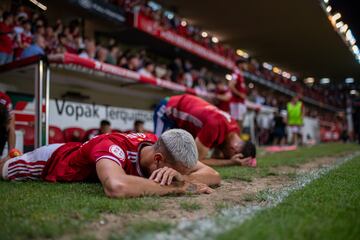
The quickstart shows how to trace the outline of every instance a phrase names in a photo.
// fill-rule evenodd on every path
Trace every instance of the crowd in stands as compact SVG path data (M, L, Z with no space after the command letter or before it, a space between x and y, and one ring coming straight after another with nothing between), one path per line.
M181 36L186 37L201 45L235 61L238 57L234 49L224 45L220 42L216 42L212 41L212 36L206 33L206 36L202 35L203 31L200 27L189 24L182 24L182 18L174 14L159 7L154 6L154 2L143 0L137 0L133 1L125 0L106 0L106 1L114 4L129 13L131 13L137 8L145 16L154 20L165 29L171 29ZM322 87L308 87L303 84L298 82L294 82L287 78L266 69L254 59L249 59L248 71L260 77L262 77L277 84L281 85L295 92L298 92L317 101L338 107L343 107L346 99L343 93L335 89L330 90Z
M165 29L170 29L176 32L177 34L190 39L195 42L229 59L236 60L237 57L235 51L231 48L220 43L220 42L211 40L213 36L209 34L205 37L202 35L203 31L200 27L189 24L178 16L172 13L161 8L154 7L155 3L150 1L142 0L128 1L130 0L105 0L118 6L122 9L131 14L137 7L141 14L147 17L158 22L161 27Z
M113 39L100 43L91 38L85 38L82 34L81 24L76 19L66 24L59 19L53 24L48 21L46 16L22 6L12 12L3 11L0 23L0 64L38 54L48 54L69 52L87 58L129 69L150 77L152 76L187 86L209 91L216 91L216 85L224 82L226 86L227 81L223 81L224 75L220 76L206 68L195 68L189 59L176 58L172 61L165 62L157 61L156 56L152 56L144 49L136 50L123 48ZM254 59L249 59L244 70L289 89L314 99L317 101L339 107L343 106L345 99L344 95L338 91L316 87L309 88L298 81L294 82L282 76L264 68ZM155 11L143 1L128 1L109 1L119 5L129 13L138 5L146 15L160 22L165 26L176 29L181 34L199 41L209 47L217 49L219 44L214 44L209 38L205 38L200 35L201 29L189 25L181 26L181 20L176 14L171 19L165 16L162 9ZM278 102L284 102L278 94L270 95L253 92L249 99L257 103L272 106L279 106Z

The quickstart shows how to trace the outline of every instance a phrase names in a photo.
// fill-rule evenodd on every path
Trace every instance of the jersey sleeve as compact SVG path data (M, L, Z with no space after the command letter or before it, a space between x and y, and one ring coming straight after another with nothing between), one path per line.
M125 147L118 144L116 144L112 141L108 139L104 139L104 140L96 144L92 149L90 153L90 157L92 161L96 163L97 162L101 159L108 159L112 161L113 161L119 165L124 168L124 167L126 163Z

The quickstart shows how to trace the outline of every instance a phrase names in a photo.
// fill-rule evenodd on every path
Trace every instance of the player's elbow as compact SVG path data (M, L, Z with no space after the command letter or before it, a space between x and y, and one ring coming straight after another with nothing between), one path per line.
M212 184L209 185L217 186L220 185L221 181L221 177L219 173L216 170L212 169L211 168Z
M106 196L110 198L122 198L129 197L128 191L127 190L127 186L123 183L116 181L111 181L113 182L109 182L104 189Z
M219 173L215 170L212 168L208 166L205 166L204 169L206 173L207 179L207 185L212 186L219 186L221 183L221 177Z

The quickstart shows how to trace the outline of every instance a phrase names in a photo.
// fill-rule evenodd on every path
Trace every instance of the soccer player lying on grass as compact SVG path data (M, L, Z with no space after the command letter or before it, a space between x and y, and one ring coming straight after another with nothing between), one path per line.
M180 129L174 129L166 132L157 139L156 135L139 133L127 134L113 133L96 136L84 144L78 143L53 144L42 147L18 157L4 160L0 163L1 177L6 180L22 180L39 179L51 182L72 182L100 180L103 186L106 195L110 197L133 197L147 195L165 195L173 193L184 193L188 192L199 193L211 193L213 190L207 186L220 185L220 176L216 171L198 161L198 154L194 140L188 132Z
M238 125L234 119L227 113L219 109L211 104L200 98L192 95L185 94L163 99L155 110L154 116L155 132L158 136L168 129L175 128L181 128L191 133L195 139L199 155L200 161L211 166L223 166L238 165L256 167L256 150L254 144L242 141L239 135L240 130ZM211 159L207 159L209 152L213 147L214 153Z

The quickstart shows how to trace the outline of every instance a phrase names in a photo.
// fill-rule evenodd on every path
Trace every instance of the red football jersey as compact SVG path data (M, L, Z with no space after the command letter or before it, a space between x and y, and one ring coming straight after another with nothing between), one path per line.
M238 70L236 70L232 75L232 81L236 81L235 88L241 93L242 93L246 95L247 93L245 82L245 80L242 73ZM238 96L234 94L232 94L232 97L231 102L245 103L245 99Z
M0 104L4 105L9 112L13 111L12 110L12 103L10 97L6 94L2 92L0 92Z
M226 101L222 100L218 100L217 107L221 110L225 111L226 112L230 112L230 100ZM224 89L216 88L215 93L221 95L227 94L231 94L231 91L228 87Z
M142 147L153 144L157 141L157 137L152 134L132 134L111 133L96 136L84 144L78 143L67 143L63 145L56 150L46 164L46 165L42 174L42 178L47 181L54 182L94 181L98 180L96 170L96 162L104 158L113 161L123 168L126 174L137 176L143 176L140 166L140 151Z
M31 32L29 33L23 32L20 34L20 38L23 45L24 44L31 45L33 37L32 36Z
M185 94L171 97L168 102L166 108L166 115L176 123L177 127L184 129L191 133L194 138L198 137L201 143L205 146L211 148L219 145L223 143L227 135L231 132L238 132L239 128L235 120L231 118L229 114L221 110L200 98L192 95Z
M3 52L7 54L11 54L13 50L13 26L9 26L2 22L0 22L0 43L0 52Z

